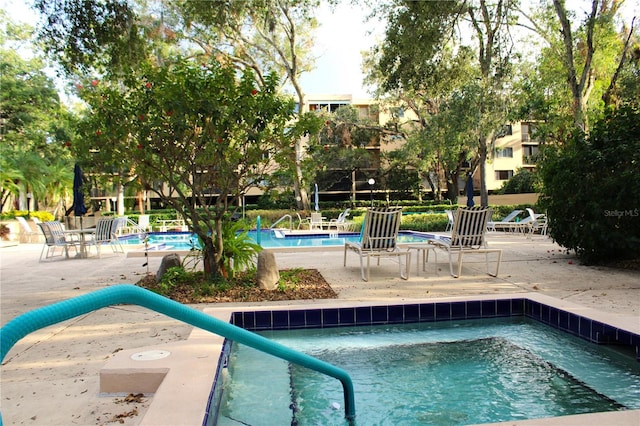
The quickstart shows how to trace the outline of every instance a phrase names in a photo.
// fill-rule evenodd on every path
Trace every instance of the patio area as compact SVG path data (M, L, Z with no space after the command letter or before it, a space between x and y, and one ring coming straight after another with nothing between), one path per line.
M276 252L276 259L280 269L297 267L318 269L339 295L335 303L358 302L386 303L447 297L535 293L597 311L601 317L625 321L640 330L640 271L628 271L599 267L584 266L549 239L537 236L530 240L521 236L490 233L488 239L490 246L504 249L499 276L494 278L484 274L484 256L466 256L462 276L457 279L450 277L445 255L438 255L437 275L431 262L426 271L416 275L416 255L412 256L411 276L406 282L398 276L396 264L384 261L380 267L372 265L370 282L362 282L356 258L352 258L345 269L342 265L343 249L306 252ZM103 309L33 333L23 339L9 352L2 367L2 414L5 424L106 424L116 420L128 425L139 425L154 397L145 397L128 403L123 397L100 396L100 369L119 352L180 341L189 337L192 327L137 306L122 305ZM3 325L15 316L32 309L119 283L136 283L147 271L143 258L106 253L101 259L57 260L38 263L41 244L22 244L0 248L1 298L1 320ZM332 301L280 301L277 305L326 305ZM157 271L162 257L148 257L150 273ZM197 309L211 308L215 305L196 305ZM225 308L242 304L224 304ZM631 419L637 423L638 415Z

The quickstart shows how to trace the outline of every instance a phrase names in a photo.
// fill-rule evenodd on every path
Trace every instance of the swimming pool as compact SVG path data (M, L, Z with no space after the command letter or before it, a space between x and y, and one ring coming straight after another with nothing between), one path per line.
M121 243L126 246L144 246L145 242L145 238L147 238L147 250L152 251L185 251L198 250L201 248L200 243L196 235L190 232L151 232L144 234L133 234L121 236L118 238Z
M260 230L260 245L264 248L272 249L285 248L311 249L320 248L343 247L346 241L354 242L360 239L360 233L328 233L306 234L289 234L279 230ZM149 251L188 251L201 248L197 236L189 232L152 232L147 234ZM398 243L413 243L425 241L426 235L410 231L400 231L398 238ZM144 245L144 234L133 234L119 237L122 244L129 245ZM253 230L248 233L253 242L258 240L257 231Z
M640 367L637 361L640 336L584 317L526 299L461 302L281 311L237 312L232 315L232 322L252 330L288 330L279 336L269 331L268 336L288 346L296 347L344 368L354 378L358 424L384 424L389 421L389 407L400 410L393 412L394 424L463 424L565 415L577 407L576 413L640 408ZM290 419L282 424L290 424L292 416L291 406L297 406L304 412L313 414L308 423L302 418L297 424L345 424L344 417L339 408L342 396L335 382L270 359L250 363L258 370L240 369L254 378L279 370L283 375L269 376L268 403L276 404L278 397L285 401L274 414L257 405L242 411ZM392 366L404 367L419 360L431 365L452 357L456 368L423 377L399 397L379 396L381 389L398 387L401 380L387 379L387 369ZM469 362L478 369L517 367L501 378L501 387L472 396L467 385L453 383L459 367ZM208 424L218 413L225 414L218 406L225 397L214 386ZM418 396L431 401L440 400L443 404L416 412L410 399ZM358 367L379 364L385 374L374 373L373 379L361 378ZM607 344L628 349L626 356L605 347L604 356L593 349L602 349L592 343ZM226 363L232 371L234 354L227 348L218 373L221 378ZM568 336L569 340L554 349L549 344L552 337L569 333L582 338ZM481 416L450 405L451 400L461 400L463 405L481 411ZM373 403L360 395L367 386L367 379L373 383ZM265 391L244 389L240 392L251 395L251 403L256 404L266 398L254 398ZM400 377L416 376L422 368L414 365L400 373ZM533 380L530 371L536 371L550 380ZM564 396L565 386L578 390L578 395ZM510 395L502 404L491 392ZM443 356L430 351L438 345L446 349ZM623 365L623 372L609 369L615 363ZM533 396L520 395L523 389L534 389ZM336 331L329 338L318 328ZM506 358L501 355L510 351L516 355ZM546 405L535 405L541 400L548 400ZM499 417L483 417L487 412ZM478 359L484 359L487 363L478 365ZM226 424L220 415L218 424ZM462 379L467 379L470 374L461 374Z

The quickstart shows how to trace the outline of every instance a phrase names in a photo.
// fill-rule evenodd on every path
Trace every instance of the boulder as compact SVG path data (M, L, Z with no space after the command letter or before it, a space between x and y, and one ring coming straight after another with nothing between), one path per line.
M257 266L256 281L259 287L260 288L268 290L275 290L280 277L274 253L272 251L262 250L258 255Z
M169 268L174 267L178 267L182 266L180 256L176 253L171 253L163 257L159 268L156 275L156 282L160 282L163 276Z

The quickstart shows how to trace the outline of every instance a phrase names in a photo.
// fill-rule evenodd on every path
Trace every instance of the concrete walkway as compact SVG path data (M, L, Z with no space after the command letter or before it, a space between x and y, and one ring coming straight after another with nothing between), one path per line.
M4 424L51 425L77 425L138 424L152 399L146 397L128 402L121 397L108 397L99 395L99 370L116 352L186 339L192 328L143 308L128 305L106 308L30 334L15 345L3 362L1 382L1 408ZM342 250L316 252L276 253L279 268L317 268L339 295L339 301L401 301L449 296L535 292L561 299L631 321L640 328L640 271L623 271L580 265L577 260L548 239L539 237L529 240L521 236L490 234L489 245L503 249L503 260L498 279L484 275L484 257L480 255L466 258L462 277L455 279L449 276L445 255L440 251L437 275L433 263L417 277L415 254L408 282L399 278L396 264L384 261L380 267L372 266L370 282L361 282L357 256L349 255L346 269L342 265ZM3 325L17 315L38 307L120 283L135 283L148 271L155 273L160 263L160 257L150 257L148 267L143 266L144 258L107 254L100 258L58 260L38 262L41 244L23 244L18 246L0 247L0 320ZM196 305L197 310L207 308L213 305ZM299 305L300 301L277 303Z

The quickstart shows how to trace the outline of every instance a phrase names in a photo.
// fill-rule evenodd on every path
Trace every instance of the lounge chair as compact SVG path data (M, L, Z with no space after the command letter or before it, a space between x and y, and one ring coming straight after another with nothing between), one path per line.
M506 230L513 230L513 225L518 222L515 222L516 218L523 210L514 210L499 222L489 221L487 224L487 228L489 231Z
M20 242L31 242L33 237L39 238L40 233L32 229L24 217L18 216L16 218L20 226Z
M353 223L353 222L347 220L351 209L347 208L339 215L337 219L331 219L327 225L328 229L334 227L339 231L344 231L349 230Z
M502 249L492 249L488 247L485 238L488 220L492 213L492 210L488 208L459 208L454 214L454 222L452 232L450 237L437 237L428 239L430 243L448 252L450 269L451 274L455 279L461 275L463 254L484 253L486 258L487 273L494 277L498 275L502 252ZM495 273L489 272L489 253L497 253L497 261ZM456 252L458 256L458 264L457 275L453 270L453 256Z
M370 261L371 257L376 257L379 265L380 257L386 257L397 258L399 264L400 276L405 280L409 278L409 271L411 255L409 251L399 251L397 244L397 240L402 212L402 208L369 208L365 216L360 242L346 242L344 248L344 266L346 266L347 251L352 251L356 253L360 259L361 276L364 281L368 281L370 276ZM405 270L403 274L402 260L403 256L405 260ZM363 259L367 258L366 267L366 275Z
M55 250L59 247L63 249L66 258L70 257L68 251L70 246L76 250L76 255L78 252L79 241L68 238L61 223L57 221L53 221L51 222L42 222L38 224L44 236L45 240L41 253L39 261L42 261L46 249L46 254L45 259L51 257L55 257Z

